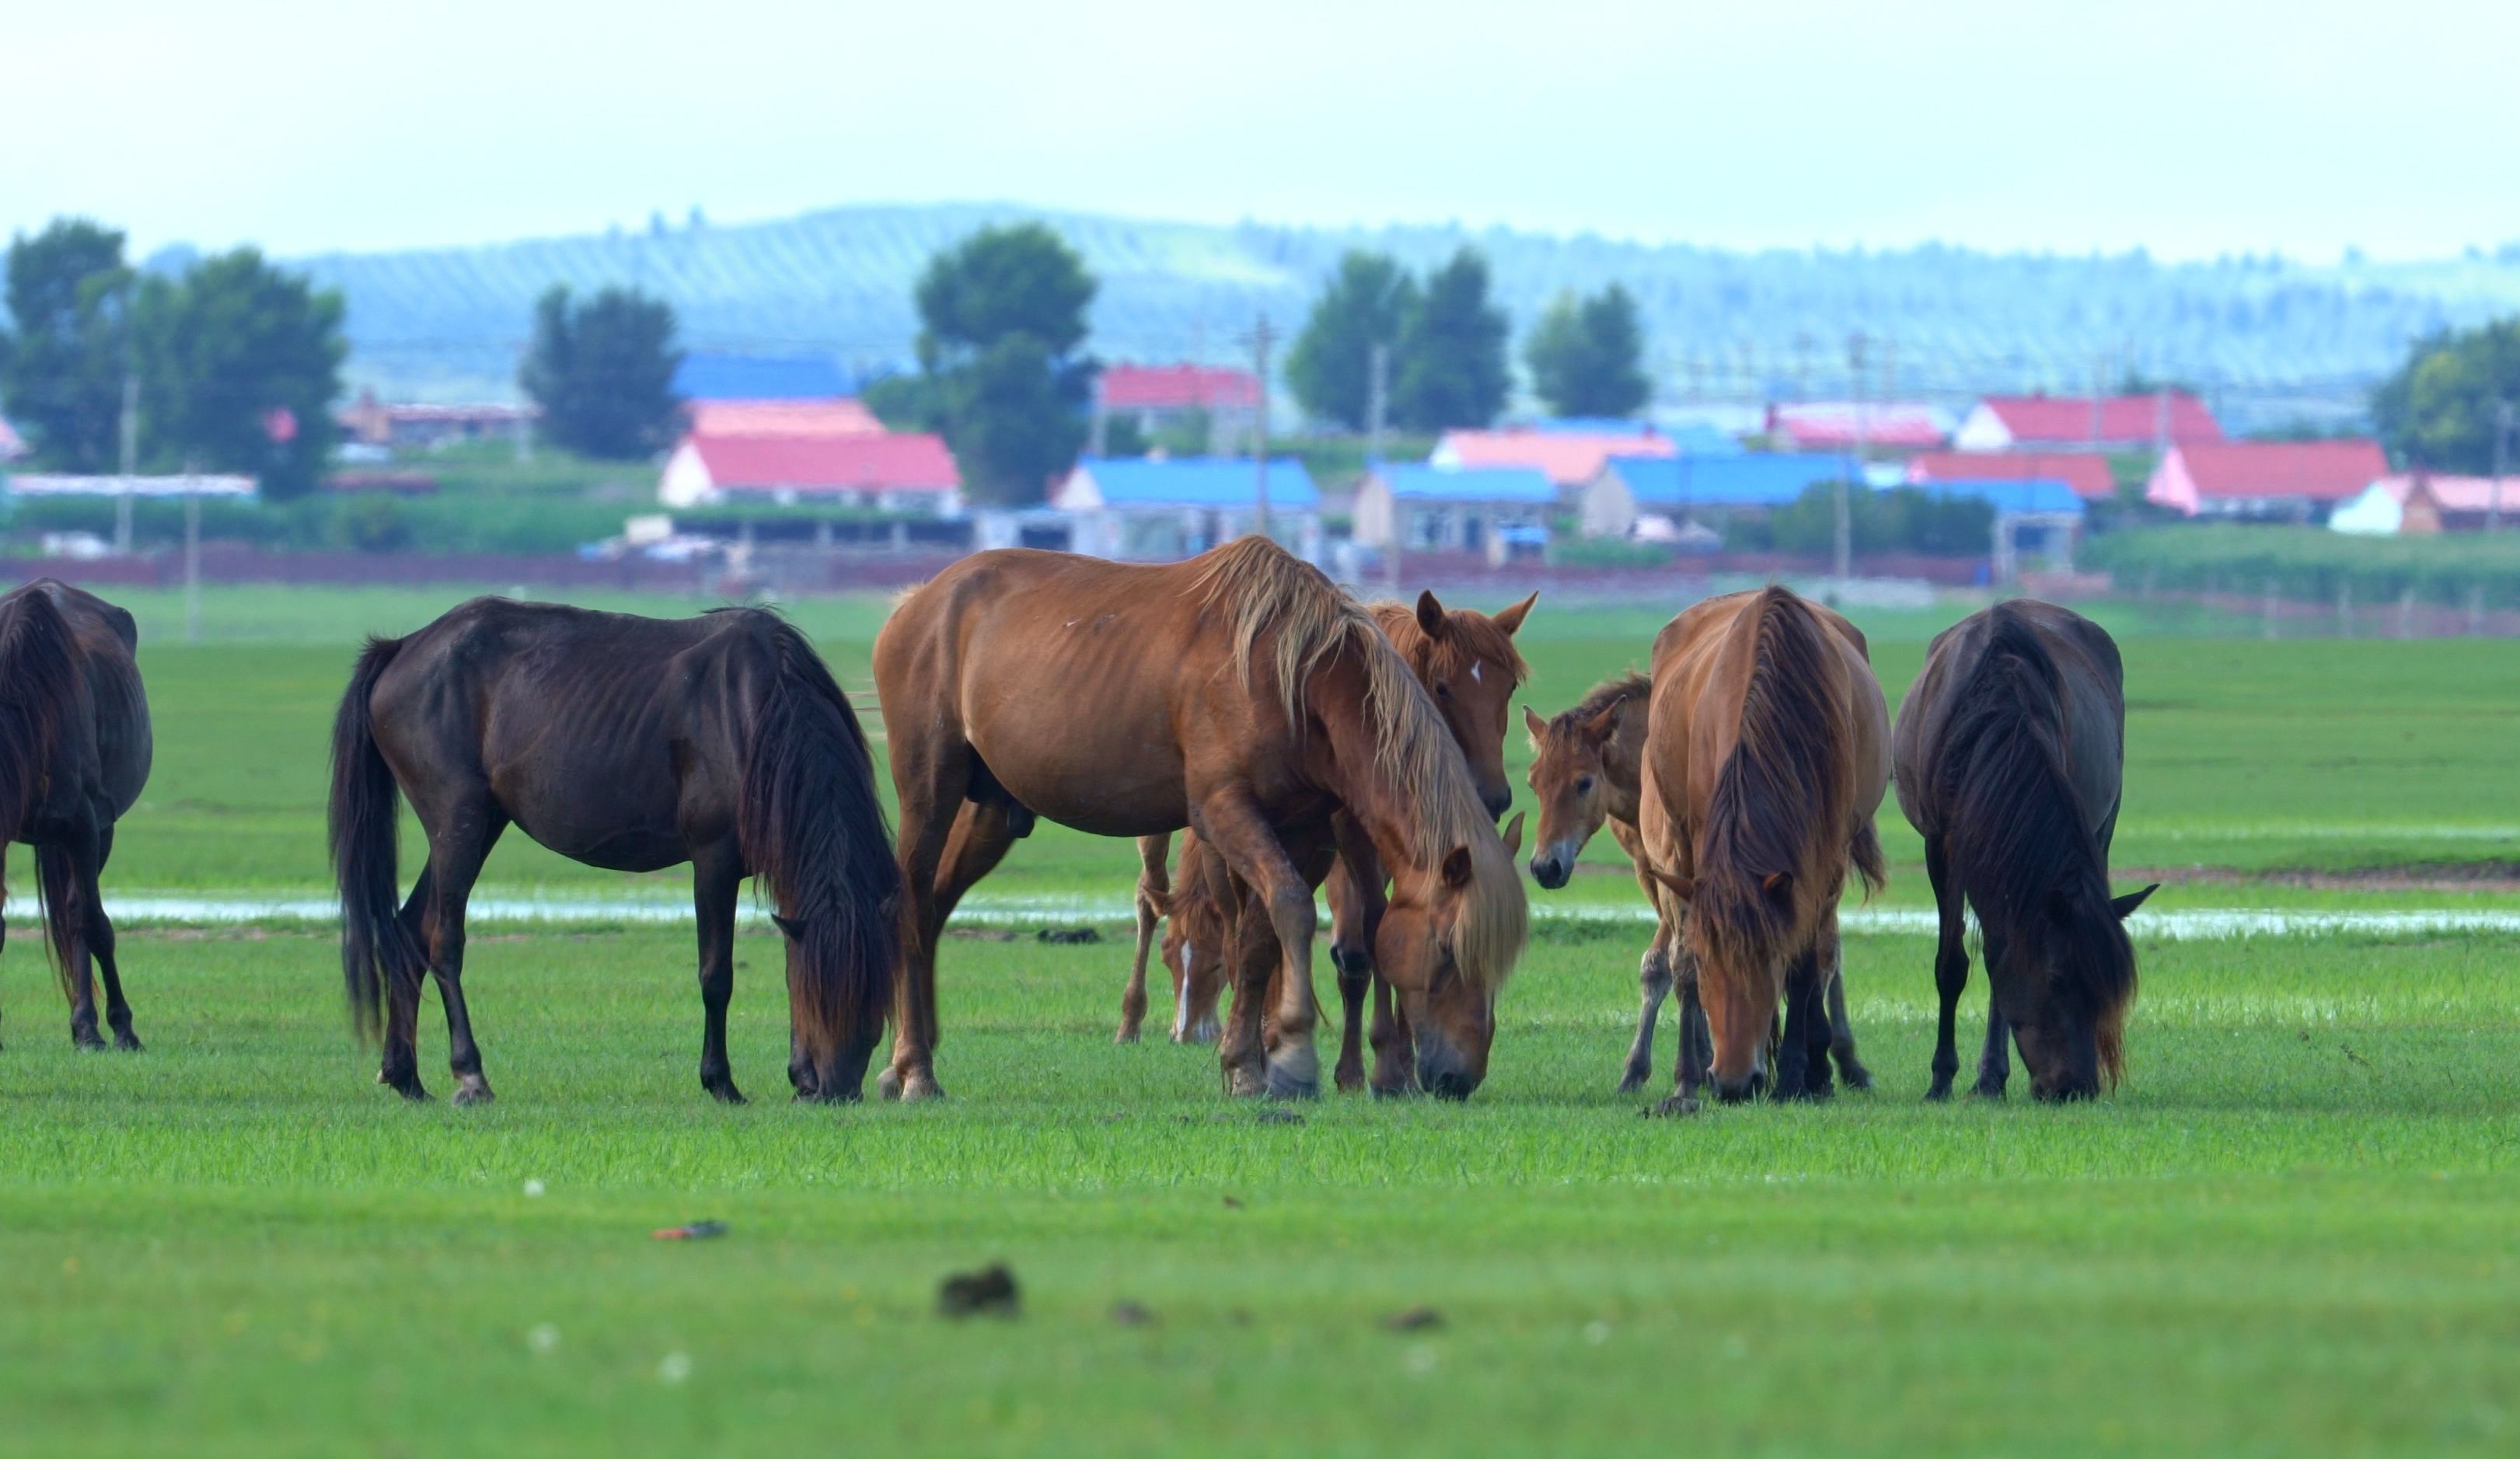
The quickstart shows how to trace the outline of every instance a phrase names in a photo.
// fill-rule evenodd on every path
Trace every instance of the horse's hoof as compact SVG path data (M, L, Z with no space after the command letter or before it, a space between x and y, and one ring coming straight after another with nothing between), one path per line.
M914 1071L897 1083L897 1094L887 1095L905 1104L944 1100L946 1093L929 1072Z
M73 1045L79 1050L85 1052L103 1052L109 1047L105 1040L93 1030L73 1030Z
M489 1104L495 1100L495 1095L483 1076L476 1074L459 1076L459 1084L451 1099L456 1107L466 1107Z
M1387 1083L1376 1082L1370 1085L1372 1097L1376 1100L1397 1100L1411 1098L1417 1092L1405 1083Z
M1353 1093L1363 1089L1367 1081L1363 1068L1341 1065L1334 1072L1334 1085L1341 1093Z
M123 1052L136 1053L145 1052L145 1045L129 1029L121 1029L116 1031L113 1042L116 1049Z
M1675 1117L1694 1115L1700 1111L1700 1103L1691 1095L1674 1094L1665 1098L1642 1113L1648 1117Z
M1650 1075L1649 1068L1631 1066L1625 1070L1615 1092L1621 1095L1631 1094L1644 1086Z
M1994 1101L2002 1101L2006 1094L2005 1081L1992 1081L1981 1078L1975 1085L1972 1092L1979 1099Z
M1141 1030L1137 1026L1123 1024L1116 1032L1114 1040L1115 1044L1126 1045L1138 1043L1141 1039Z
M742 1106L750 1103L730 1080L711 1084L703 1084L706 1090L717 1102L732 1106Z
M1257 1098L1267 1092L1268 1084L1266 1075L1261 1069L1251 1066L1230 1067L1224 1071L1225 1091L1233 1098Z
M430 1102L430 1097L424 1086L416 1078L405 1082L389 1080L382 1081L406 1102L413 1104L425 1104Z
M877 1085L879 1096L884 1100L897 1101L902 1097L903 1081L902 1076L896 1069L888 1066L878 1074Z
M1839 1065L1839 1080L1851 1091L1868 1092L1873 1088L1873 1079L1867 1067L1851 1062Z

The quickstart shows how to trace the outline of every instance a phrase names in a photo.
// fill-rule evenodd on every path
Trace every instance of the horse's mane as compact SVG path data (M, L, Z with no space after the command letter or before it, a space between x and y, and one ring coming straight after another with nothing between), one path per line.
M1951 799L1949 847L1954 869L1982 921L2007 929L2059 912L2068 913L2051 941L2057 994L2082 1006L2094 1020L2100 1063L2113 1084L2123 1072L2123 1013L2136 985L2134 951L2110 903L2104 859L2068 769L2069 736L2062 700L2062 671L2031 624L2008 603L1992 609L1988 636L1976 663L1955 696L1936 771Z
M1440 637L1430 637L1419 622L1414 606L1384 599L1367 605L1367 611L1403 658L1429 677L1446 678L1481 660L1508 666L1515 686L1527 681L1529 670L1510 636L1484 614L1466 610L1445 610L1448 631Z
M1588 724L1615 706L1631 699L1642 699L1650 695L1651 681L1644 673L1630 671L1598 684L1575 706L1551 718L1550 727L1552 733L1564 733Z
M1366 679L1365 710L1373 723L1376 747L1372 771L1413 813L1396 818L1414 864L1432 869L1456 846L1470 849L1474 876L1455 933L1454 957L1465 977L1491 987L1504 980L1527 937L1527 907L1514 868L1473 788L1462 753L1423 687L1368 613L1320 571L1262 535L1238 538L1199 558L1192 589L1202 606L1224 616L1238 674L1247 685L1262 637L1269 636L1271 664L1282 708L1291 727L1305 723L1309 682L1342 653L1353 653Z
M1837 891L1841 857L1851 857L1869 890L1885 881L1878 843L1867 827L1851 847L1840 843L1853 792L1846 716L1831 695L1827 630L1808 604L1783 587L1769 586L1746 609L1755 618L1754 647L1735 744L1717 777L1696 860L1689 928L1721 960L1735 965L1773 965L1784 939L1807 910ZM1780 873L1790 881L1772 892L1766 882Z

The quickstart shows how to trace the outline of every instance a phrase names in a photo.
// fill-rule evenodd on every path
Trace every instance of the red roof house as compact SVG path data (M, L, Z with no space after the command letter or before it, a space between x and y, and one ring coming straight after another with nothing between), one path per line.
M1960 451L2119 451L2151 449L2166 437L2171 444L2222 441L2223 431L2198 398L2182 390L2099 397L2031 395L1985 397L1962 423L1952 443Z
M2192 442L2175 446L2157 466L2147 485L2145 500L2194 516L2321 520L2339 503L2362 493L2374 481L2388 475L2388 464L2377 442L2366 440Z
M1614 456L1674 457L1678 452L1670 437L1658 433L1619 434L1513 429L1498 431L1454 430L1443 433L1427 463L1439 469L1456 470L1508 467L1537 468L1562 492L1581 489L1599 474L1605 462Z
M1100 375L1098 387L1102 409L1116 414L1161 413L1202 409L1212 412L1251 412L1259 402L1261 393L1257 379L1247 371L1182 364L1155 366L1117 364L1106 367Z
M941 437L929 433L880 433L849 435L686 435L669 457L659 482L659 502L674 508L714 505L736 497L949 514L961 509L959 469Z
M2089 501L2107 499L2115 494L2116 480L2104 457L2089 453L1986 452L1928 452L1910 459L1907 479L1915 484L1976 480L2056 479L2066 482L2077 496Z
M1947 415L1933 406L1891 402L1837 401L1774 405L1769 410L1768 433L1792 450L1841 452L1859 448L1897 451L1930 450L1942 446L1952 433Z

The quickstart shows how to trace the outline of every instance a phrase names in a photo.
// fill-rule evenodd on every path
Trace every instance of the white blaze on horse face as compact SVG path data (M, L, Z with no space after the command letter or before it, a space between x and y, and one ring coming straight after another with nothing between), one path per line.
M1176 1041L1183 1041L1189 1033L1192 975L1194 964L1194 948L1185 942L1182 951L1182 977L1177 991L1177 1004L1173 1034Z
M1470 676L1474 683L1481 681L1481 662L1474 661L1470 668Z

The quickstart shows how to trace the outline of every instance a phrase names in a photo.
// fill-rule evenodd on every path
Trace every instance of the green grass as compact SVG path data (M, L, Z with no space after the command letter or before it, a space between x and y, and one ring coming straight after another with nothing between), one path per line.
M1283 1124L1220 1095L1213 1050L1109 1044L1126 949L953 938L944 949L943 1106L800 1110L784 1103L785 1010L773 938L741 940L733 1057L754 1107L720 1109L697 1088L698 1012L687 931L476 932L466 980L497 1105L407 1108L380 1090L340 1013L337 948L323 928L126 931L123 957L147 1055L77 1056L35 939L19 928L0 974L0 1410L9 1452L85 1454L934 1452L943 1453L1624 1453L1676 1444L1730 1453L2508 1453L2520 1427L2520 1093L2514 935L2146 940L2128 1084L2092 1107L1919 1103L1932 1034L1931 944L1912 935L1848 939L1852 1015L1881 1088L1817 1109L1759 1107L1651 1122L1612 1090L1633 1016L1639 928L1548 923L1505 997L1491 1081L1467 1107L1326 1098ZM2504 643L2274 643L2163 635L2208 623L2115 612L2131 669L2130 796L2118 860L2267 867L2510 857L2514 650ZM110 889L320 889L324 730L359 634L414 628L458 594L212 592L194 647L174 595L134 595L158 726L158 774L119 838ZM1543 710L1642 656L1662 609L1569 611L1545 602L1523 634ZM1125 895L1130 849L1045 827L987 887ZM2156 906L2445 906L2458 896L2222 885L2170 888ZM933 1312L941 1276L1003 1257L1025 1287L1020 1320L950 1323ZM680 874L625 880L561 863L513 836L491 864L493 886L682 892ZM844 682L862 687L878 600L797 605ZM1949 613L1863 615L1894 702ZM434 1000L423 1012L422 1069L439 1095L450 1087ZM718 1242L655 1243L651 1229L710 1216L733 1226ZM1634 901L1607 870L1551 897ZM1382 1319L1424 1303L1443 1324L1397 1334ZM1899 866L1890 897L1921 901L1921 876ZM1111 1321L1121 1300L1152 1310L1150 1327ZM1891 809L1893 860L1916 854Z

